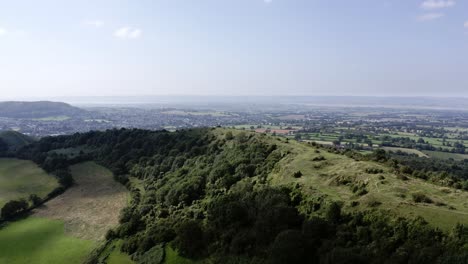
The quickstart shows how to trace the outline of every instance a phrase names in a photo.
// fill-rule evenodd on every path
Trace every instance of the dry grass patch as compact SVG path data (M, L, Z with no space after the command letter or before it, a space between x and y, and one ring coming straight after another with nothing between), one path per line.
M118 225L118 221L120 212L127 204L128 198L128 193L124 186L114 180L110 171L92 162L88 162L71 167L72 174L76 184L63 194L47 203L34 211L34 216L44 217L64 221L66 233L75 237L88 240L102 240L108 230Z

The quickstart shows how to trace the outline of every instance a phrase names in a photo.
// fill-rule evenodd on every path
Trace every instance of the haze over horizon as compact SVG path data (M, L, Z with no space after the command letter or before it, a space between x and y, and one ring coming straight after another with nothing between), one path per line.
M468 12L468 2L459 0L372 0L344 2L297 0L184 1L180 0L162 1L141 0L137 1L112 0L67 2L55 0L35 1L3 1L0 5L0 100L23 98L51 98L77 96L142 96L147 95L256 96L260 95L279 96L322 95L468 97Z

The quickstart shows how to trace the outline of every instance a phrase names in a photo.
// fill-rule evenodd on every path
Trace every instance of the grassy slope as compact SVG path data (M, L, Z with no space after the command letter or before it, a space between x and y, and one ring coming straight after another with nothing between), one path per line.
M62 195L46 203L44 207L35 210L33 216L7 225L4 229L0 229L0 263L18 264L35 263L39 264L58 263L81 263L97 244L98 240L102 238L107 230L117 224L119 212L127 203L128 195L125 187L114 181L110 171L92 162L75 165L71 169L77 184ZM113 264L129 264L133 263L128 256L116 250L110 256L108 263ZM19 160L3 160L9 165Z
M379 208L386 209L399 215L412 217L421 216L433 225L445 230L450 230L458 223L468 224L468 192L441 187L418 179L411 178L407 181L399 180L391 169L381 164L369 161L359 162L342 155L332 154L320 149L320 153L316 153L314 148L298 142L290 141L287 146L294 155L285 160L281 160L281 164L271 176L271 183L278 185L287 184L295 182L303 184L305 191L311 193L321 193L332 199L344 202L346 210L362 210L369 209L369 205L376 201L382 203ZM338 179L347 179L354 183L365 183L368 194L361 196L354 194L349 186L336 184ZM447 206L437 206L433 204L417 204L412 201L412 193L422 192L436 202L444 202ZM380 174L366 174L366 168L381 168L385 172ZM303 174L302 178L296 179L291 175L299 169ZM323 161L313 161L313 157L323 156L327 159ZM360 206L354 207L350 206L351 201L358 201ZM448 206L453 206L456 210L451 210ZM380 175L386 179L379 179Z
M105 168L93 162L85 162L71 167L72 174L76 184L69 189L63 194L56 198L46 203L45 206L34 210L36 216L64 221L67 234L71 234L76 237L84 239L97 241L103 239L107 231L117 225L120 212L127 204L128 198L128 193L125 187L114 180L111 172Z
M108 257L106 261L107 264L135 264L135 262L131 260L130 256L126 254L121 252L120 249L122 242L123 241L116 241L111 244L111 246L107 249L111 251L110 252Z
M4 203L10 200L22 198L26 198L31 194L36 194L41 197L45 197L49 193L55 188L58 187L58 182L54 177L49 175L32 162L28 161L13 159L0 159L0 207L4 206Z
M30 217L26 219L13 223L0 230L0 263L19 264L30 264L28 263L41 264L60 263L77 264L81 263L94 246L94 242L73 238L64 234L64 226L62 222L41 218Z

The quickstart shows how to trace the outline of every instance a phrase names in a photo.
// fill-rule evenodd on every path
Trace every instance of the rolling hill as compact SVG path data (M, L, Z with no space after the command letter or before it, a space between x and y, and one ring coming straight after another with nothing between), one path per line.
M9 101L7 102L0 102L0 117L13 118L18 118L33 119L55 117L62 116L66 116L71 117L79 115L85 113L85 110L75 107L65 103L59 102L42 101L32 102L25 102Z
M464 247L468 242L468 233L463 225L468 225L468 192L435 184L401 172L399 165L332 148L313 145L257 133L218 128L210 129L192 129L175 132L126 129L87 133L55 138L45 138L36 144L31 144L18 153L19 157L37 160L43 166L65 162L64 157L56 154L62 149L87 149L91 152L80 154L110 169L118 180L126 185L131 192L131 202L121 213L120 225L106 234L107 244L95 251L90 257L89 263L103 262L127 254L137 263L147 263L148 258L162 264L175 263L437 263L441 260L455 260L467 258ZM73 162L80 158L73 156Z
M18 132L14 131L0 131L0 140L1 140L7 145L10 150L18 149L35 141L34 139L28 136Z

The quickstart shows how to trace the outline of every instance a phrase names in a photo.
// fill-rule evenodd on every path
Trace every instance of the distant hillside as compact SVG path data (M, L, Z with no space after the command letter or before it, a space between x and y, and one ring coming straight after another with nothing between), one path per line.
M8 145L7 146L11 149L17 149L24 146L34 142L34 139L30 137L15 131L0 131L0 140L1 140Z
M81 109L62 102L51 102L47 101L29 102L17 102L12 101L8 102L0 102L0 117L17 118L42 118L60 116L74 116L79 115L84 113L85 111Z

